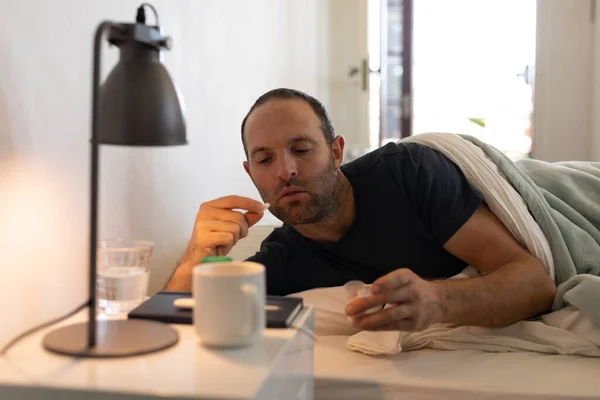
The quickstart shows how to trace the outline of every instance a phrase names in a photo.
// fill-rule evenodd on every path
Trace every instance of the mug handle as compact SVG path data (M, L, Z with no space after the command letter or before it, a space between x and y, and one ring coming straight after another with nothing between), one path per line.
M248 336L252 334L257 330L259 322L259 314L257 314L263 310L259 310L260 304L258 297L257 288L253 285L247 284L241 285L241 290L245 295L247 299L247 304L250 304L251 312L251 318L246 320L246 323L241 333L244 336Z

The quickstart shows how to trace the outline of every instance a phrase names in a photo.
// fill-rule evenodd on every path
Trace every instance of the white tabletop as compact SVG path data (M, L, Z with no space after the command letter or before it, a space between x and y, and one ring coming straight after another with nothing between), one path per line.
M145 398L253 398L273 373L292 346L309 343L312 362L312 344L305 339L300 341L294 339L305 334L295 329L266 329L261 342L251 347L232 349L212 349L201 346L193 325L171 325L179 332L180 340L175 346L160 352L141 356L112 359L80 359L54 354L43 349L41 342L45 334L59 326L86 320L85 311L61 323L23 340L0 359L0 398L4 398L2 393L15 393L15 386L24 387L31 391L49 387L74 390L94 391L141 395ZM306 307L296 320L298 325L312 330L314 311L311 307Z

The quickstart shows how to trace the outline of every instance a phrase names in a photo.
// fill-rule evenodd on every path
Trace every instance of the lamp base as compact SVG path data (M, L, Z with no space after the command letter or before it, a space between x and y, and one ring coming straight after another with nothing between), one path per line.
M100 320L96 322L97 332L97 344L92 348L88 348L87 344L88 332L88 322L71 325L59 328L46 335L43 340L43 347L52 352L70 356L103 358L132 356L150 353L165 349L177 343L179 339L178 333L168 325L160 322L145 320L127 319L129 320Z

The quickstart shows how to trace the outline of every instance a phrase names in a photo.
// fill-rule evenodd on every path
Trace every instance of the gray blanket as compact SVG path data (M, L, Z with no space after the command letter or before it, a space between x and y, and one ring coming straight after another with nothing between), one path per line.
M469 135L459 135L481 148L492 159L523 198L532 214L550 243L554 260L556 283L558 287L553 309L559 309L569 304L578 308L590 316L595 323L600 325L600 163L588 162L568 162L550 163L537 160L525 159L514 162L499 150Z

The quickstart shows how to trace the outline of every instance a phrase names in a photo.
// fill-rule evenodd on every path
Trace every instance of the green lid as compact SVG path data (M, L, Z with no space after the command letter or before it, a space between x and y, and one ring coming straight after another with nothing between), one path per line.
M232 258L224 256L207 256L202 258L201 263L206 263L225 262L229 262L233 261Z

